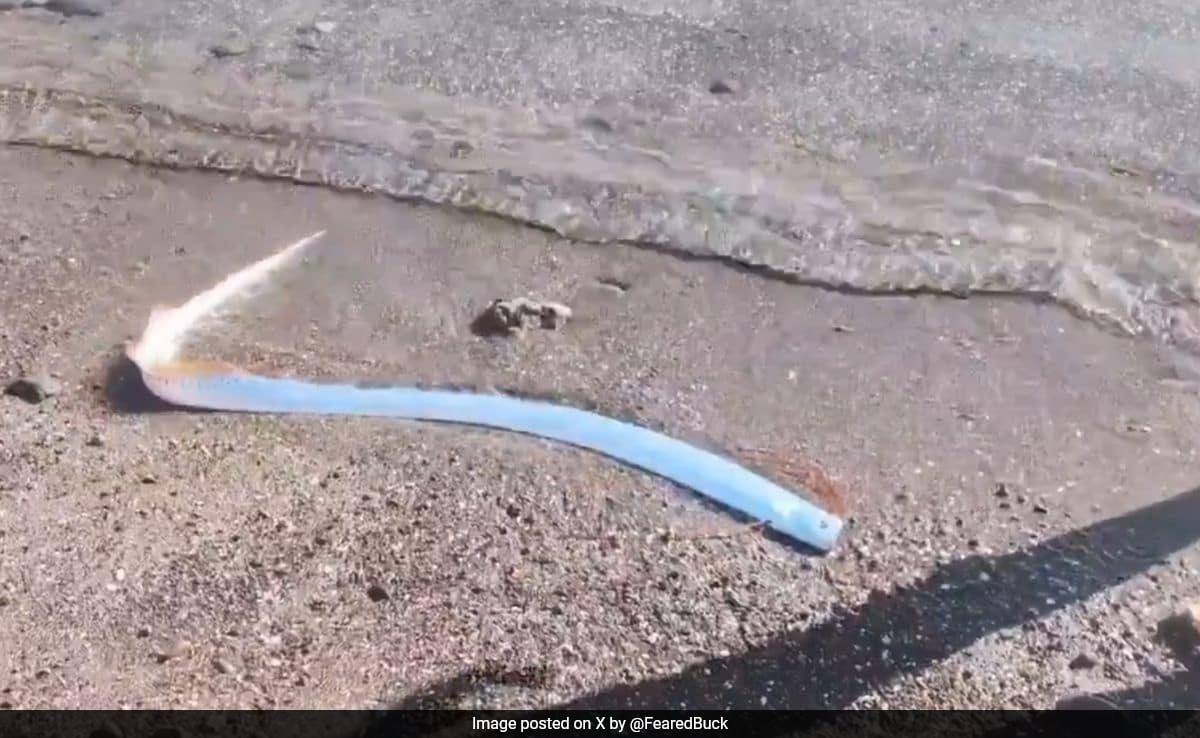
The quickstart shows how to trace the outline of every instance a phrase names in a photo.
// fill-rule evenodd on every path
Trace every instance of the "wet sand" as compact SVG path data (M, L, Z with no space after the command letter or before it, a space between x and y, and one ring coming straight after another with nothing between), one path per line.
M15 707L372 707L418 703L433 693L443 704L542 707L564 704L764 706L1045 707L1070 694L1102 692L1134 704L1193 704L1182 663L1152 636L1158 619L1200 593L1194 574L1200 507L1193 489L1199 408L1193 365L1159 345L1110 335L1048 304L1017 300L853 296L774 282L724 266L630 247L579 245L507 223L375 198L199 173L175 173L24 148L0 148L0 370L6 378L42 369L59 374L64 391L38 406L3 397L0 461L0 701ZM139 332L153 303L176 303L230 271L322 227L327 240L222 333L194 346L190 354L311 376L471 384L563 396L721 448L755 448L822 464L847 487L852 522L833 556L813 559L666 484L584 453L484 431L378 421L127 412L111 403L116 346ZM473 336L469 323L491 299L520 294L568 303L576 313L563 329L508 339ZM1069 668L1082 653L1095 665Z

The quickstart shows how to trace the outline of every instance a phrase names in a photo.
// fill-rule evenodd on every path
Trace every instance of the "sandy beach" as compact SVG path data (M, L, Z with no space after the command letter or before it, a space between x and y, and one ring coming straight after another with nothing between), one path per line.
M858 1L828 6L755 0L612 0L164 3L143 0L0 1L0 384L28 381L0 404L0 708L908 708L1197 707L1197 646L1164 635L1163 619L1199 602L1200 260L1196 258L1200 17L1194 3ZM670 484L588 453L503 433L409 422L188 412L148 402L122 351L157 305L176 305L234 271L320 229L327 234L264 291L189 344L185 353L273 375L503 391L594 409L736 457L786 481L789 470L819 468L831 477L848 526L828 557L801 551ZM552 300L571 309L565 324L508 336L478 335L476 319L494 299Z
M1047 707L1079 693L1132 705L1191 704L1185 660L1154 638L1158 620L1200 595L1194 573L1200 500L1193 488L1198 413L1195 362L1157 343L1113 335L1050 304L1014 299L852 296L772 281L731 267L626 246L584 246L498 220L376 198L9 147L0 150L1 370L6 377L52 372L62 390L39 404L4 397L0 479L0 700L8 707L256 707L363 708L426 703L512 707L587 705L782 707ZM152 305L177 303L223 275L319 228L328 238L224 329L189 348L190 355L303 376L508 388L596 406L704 444L818 462L846 487L851 525L829 558L806 556L701 503L694 495L585 453L483 431L390 422L149 412L123 407L119 345L139 333ZM520 295L566 302L575 313L562 329L500 339L472 335L471 319L494 298Z

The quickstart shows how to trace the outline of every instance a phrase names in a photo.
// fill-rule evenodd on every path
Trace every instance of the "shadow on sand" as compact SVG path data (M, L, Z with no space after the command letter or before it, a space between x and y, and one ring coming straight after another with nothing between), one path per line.
M168 403L154 395L144 384L139 368L122 352L113 357L107 367L102 385L104 397L111 409L118 414L139 414L173 412L197 412L189 408L182 408Z
M944 565L913 586L899 587L891 594L874 593L864 606L834 614L829 620L803 631L780 633L765 645L735 656L707 660L669 677L621 685L560 705L554 709L760 709L764 695L772 709L841 710L876 686L936 664L988 634L1034 620L1124 582L1200 539L1200 492L1198 488L1148 506L1045 541L1023 550L1000 556L974 556ZM1106 698L1122 706L1162 706L1169 690L1178 705L1195 705L1195 680L1184 676L1175 683L1155 685ZM1141 722L1155 719L1154 727L1178 721L1161 713L1110 712L1106 723L1149 728ZM421 706L416 696L395 706L401 710ZM446 684L432 690L441 695L460 685ZM989 733L983 725L971 735ZM1062 704L1067 709L1086 706Z

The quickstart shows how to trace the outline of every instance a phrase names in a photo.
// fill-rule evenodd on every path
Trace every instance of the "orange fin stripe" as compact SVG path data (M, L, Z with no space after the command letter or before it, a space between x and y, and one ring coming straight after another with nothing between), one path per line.
M213 376L217 375L234 376L249 376L248 372L237 366L226 362L212 361L177 361L152 367L149 373L162 378L179 378Z

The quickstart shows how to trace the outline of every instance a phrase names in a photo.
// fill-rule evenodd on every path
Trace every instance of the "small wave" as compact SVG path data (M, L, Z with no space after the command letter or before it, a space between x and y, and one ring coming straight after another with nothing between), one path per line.
M1094 172L1035 157L982 157L970 165L936 167L915 163L849 164L751 141L700 141L680 135L669 118L648 122L634 110L530 112L485 108L410 90L353 97L317 83L198 70L119 55L86 65L71 60L90 58L78 46L27 30L6 40L15 51L0 70L0 140L176 168L199 168L386 195L508 217L576 240L644 245L695 258L722 260L793 282L862 293L1006 294L1052 300L1108 327L1200 350L1200 266L1194 241L1200 230L1200 207L1155 193L1129 173Z

